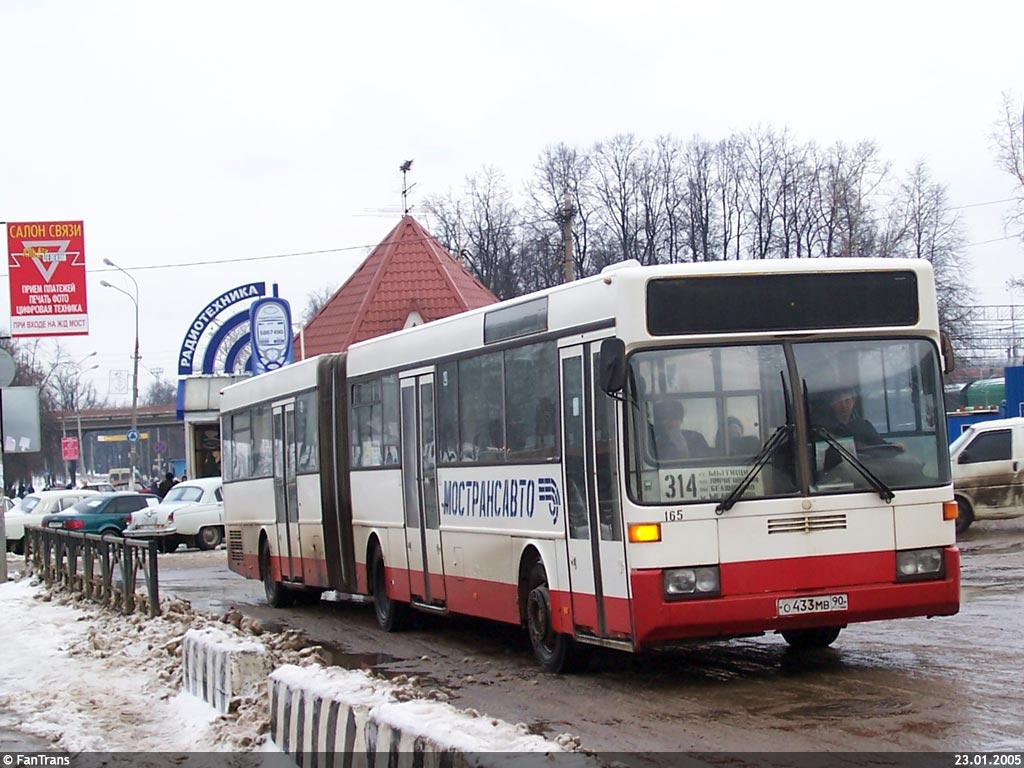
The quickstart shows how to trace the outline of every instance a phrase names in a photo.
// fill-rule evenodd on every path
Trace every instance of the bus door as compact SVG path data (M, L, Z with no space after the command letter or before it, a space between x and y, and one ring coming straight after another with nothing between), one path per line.
M403 455L402 469L406 543L409 567L410 593L415 601L442 606L446 598L442 557L435 456L435 418L433 374L428 374L404 379L401 385L402 435Z
M619 490L618 443L615 402L597 386L598 342L561 349L564 487L566 500L567 543L572 607L577 634L624 640L631 636L632 628Z
M282 579L300 580L303 574L298 516L298 501L296 471L297 463L294 424L294 402L273 407L273 470L277 539L277 550Z

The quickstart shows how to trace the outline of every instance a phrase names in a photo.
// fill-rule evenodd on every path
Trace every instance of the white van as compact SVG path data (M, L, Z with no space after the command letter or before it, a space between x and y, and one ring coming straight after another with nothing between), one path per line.
M135 470L135 487L131 487L131 478L132 474L130 468L114 468L109 470L108 476L108 480L111 486L117 491L134 491L143 490L144 486L141 475L138 469Z
M1017 417L982 422L969 426L950 446L950 451L955 497L958 503L957 533L963 533L975 520L1012 518L1024 515L1024 418Z

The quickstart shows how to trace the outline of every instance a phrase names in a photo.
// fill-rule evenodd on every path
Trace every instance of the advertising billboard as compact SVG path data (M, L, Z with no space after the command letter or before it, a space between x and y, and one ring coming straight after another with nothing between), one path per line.
M11 310L11 336L23 337L86 335L88 331L83 221L58 221L7 223L8 260Z
M293 353L290 306L287 301L275 296L257 300L250 307L250 332L252 368L253 376L290 364L294 360Z

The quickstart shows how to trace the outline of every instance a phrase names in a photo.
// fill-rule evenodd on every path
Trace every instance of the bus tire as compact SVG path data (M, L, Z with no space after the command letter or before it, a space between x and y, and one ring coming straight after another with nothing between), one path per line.
M410 618L409 613L409 606L390 598L387 593L387 583L384 558L378 546L374 546L370 561L370 573L373 601L377 623L382 630L389 633L403 630L408 626Z
M792 648L800 650L808 649L823 648L830 646L837 638L841 631L841 627L820 627L801 630L782 631L783 638Z
M955 524L955 530L957 535L963 534L967 531L974 521L974 514L970 504L966 499L959 497L956 499L958 506L958 513Z
M291 596L281 582L274 581L272 573L270 557L270 550L268 542L263 540L260 551L260 574L263 584L268 605L273 608L282 608L291 604Z
M530 570L526 603L526 623L535 658L544 671L556 674L583 671L586 667L590 656L568 635L556 632L553 627L553 617L550 594L545 568L537 561Z

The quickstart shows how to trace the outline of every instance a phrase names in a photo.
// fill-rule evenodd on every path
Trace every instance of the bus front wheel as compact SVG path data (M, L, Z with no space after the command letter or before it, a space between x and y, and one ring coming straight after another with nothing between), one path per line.
M810 629L786 631L782 631L783 638L792 648L801 650L805 649L822 648L830 646L837 638L841 631L841 627L820 627Z
M380 549L375 546L371 558L371 571L373 600L377 622L380 628L387 632L401 631L409 624L409 607L404 604L390 598L387 593L387 584L384 559Z
M578 646L571 636L554 631L550 592L544 566L538 562L534 564L530 572L526 605L526 621L531 643L535 657L543 670L552 673L581 671L587 666L588 656L584 650Z
M279 582L274 580L271 568L271 556L268 542L264 539L260 551L260 572L267 602L273 608L285 607L291 603L290 596L284 586Z

